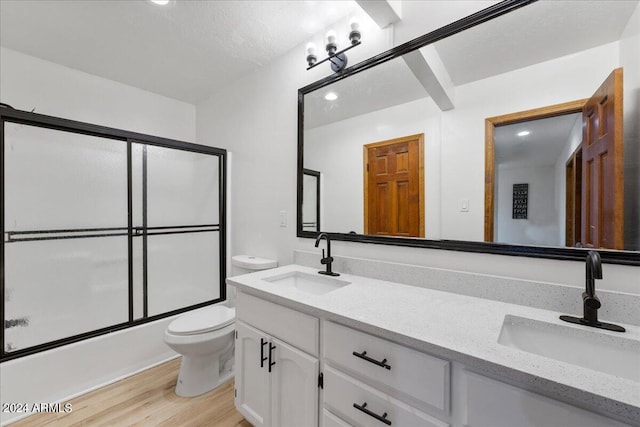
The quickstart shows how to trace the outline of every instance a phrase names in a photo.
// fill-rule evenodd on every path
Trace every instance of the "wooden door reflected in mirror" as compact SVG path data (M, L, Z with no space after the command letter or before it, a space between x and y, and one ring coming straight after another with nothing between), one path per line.
M584 247L614 249L624 249L623 199L624 195L623 181L622 100L622 69L618 68L612 72L591 98L493 117L486 119L485 241L515 244ZM516 203L515 193L511 194L511 186L521 185L514 182L522 182L528 184L528 216L511 216L511 209Z
M363 149L364 167L364 233L374 235L413 237L425 237L424 208L424 134L418 134L364 145Z

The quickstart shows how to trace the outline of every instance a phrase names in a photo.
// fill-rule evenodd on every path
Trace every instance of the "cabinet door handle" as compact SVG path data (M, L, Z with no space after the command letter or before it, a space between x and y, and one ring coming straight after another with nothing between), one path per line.
M367 361L371 363L389 370L391 369L391 366L386 363L388 359L384 358L382 361L378 361L367 356L366 355L366 351L361 352L363 353L358 353L354 351L352 354L357 357Z
M366 410L367 403L365 402L361 405L356 404L358 403L353 403L353 407L378 420L386 424L386 425L390 425L393 423L388 419L387 418L387 412L383 413L383 415L382 416L375 413L367 409Z
M260 367L262 368L264 367L264 363L267 359L268 358L264 356L264 346L269 342L263 338L261 338L261 358Z
M269 359L268 372L271 372L271 367L275 365L277 363L274 361L272 361L272 351L277 347L271 343L269 343Z

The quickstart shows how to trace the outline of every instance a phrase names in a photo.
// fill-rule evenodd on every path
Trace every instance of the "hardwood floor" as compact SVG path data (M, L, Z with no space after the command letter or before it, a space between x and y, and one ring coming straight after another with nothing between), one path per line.
M175 395L174 390L181 360L178 358L118 382L70 400L72 411L68 413L44 413L33 415L10 425L11 427L60 426L148 426L185 427L195 426L252 427L234 407L234 384L233 380L210 392L193 398L183 398Z

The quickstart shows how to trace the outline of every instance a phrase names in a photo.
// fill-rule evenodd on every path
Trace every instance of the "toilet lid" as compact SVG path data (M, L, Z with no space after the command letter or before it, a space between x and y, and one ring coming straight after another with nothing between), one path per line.
M173 334L189 335L213 331L220 329L233 323L235 319L235 308L231 308L224 306L212 306L198 309L181 316L169 324L168 331Z

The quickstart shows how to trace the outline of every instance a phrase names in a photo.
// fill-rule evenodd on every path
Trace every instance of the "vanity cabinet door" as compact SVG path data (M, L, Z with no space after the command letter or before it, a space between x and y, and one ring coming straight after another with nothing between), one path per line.
M265 334L238 320L236 324L235 375L235 405L239 412L255 427L267 427L271 425L270 420L270 375L268 369L268 360L261 362L261 355L268 357L269 345L269 337Z
M312 427L318 425L318 359L308 355L297 349L277 339L273 339L271 345L273 349L271 357L275 363L271 368L271 401L272 425L282 427Z
M241 321L237 321L236 351L235 398L235 407L254 427L314 427L318 425L318 384L319 364L318 359L303 352Z

